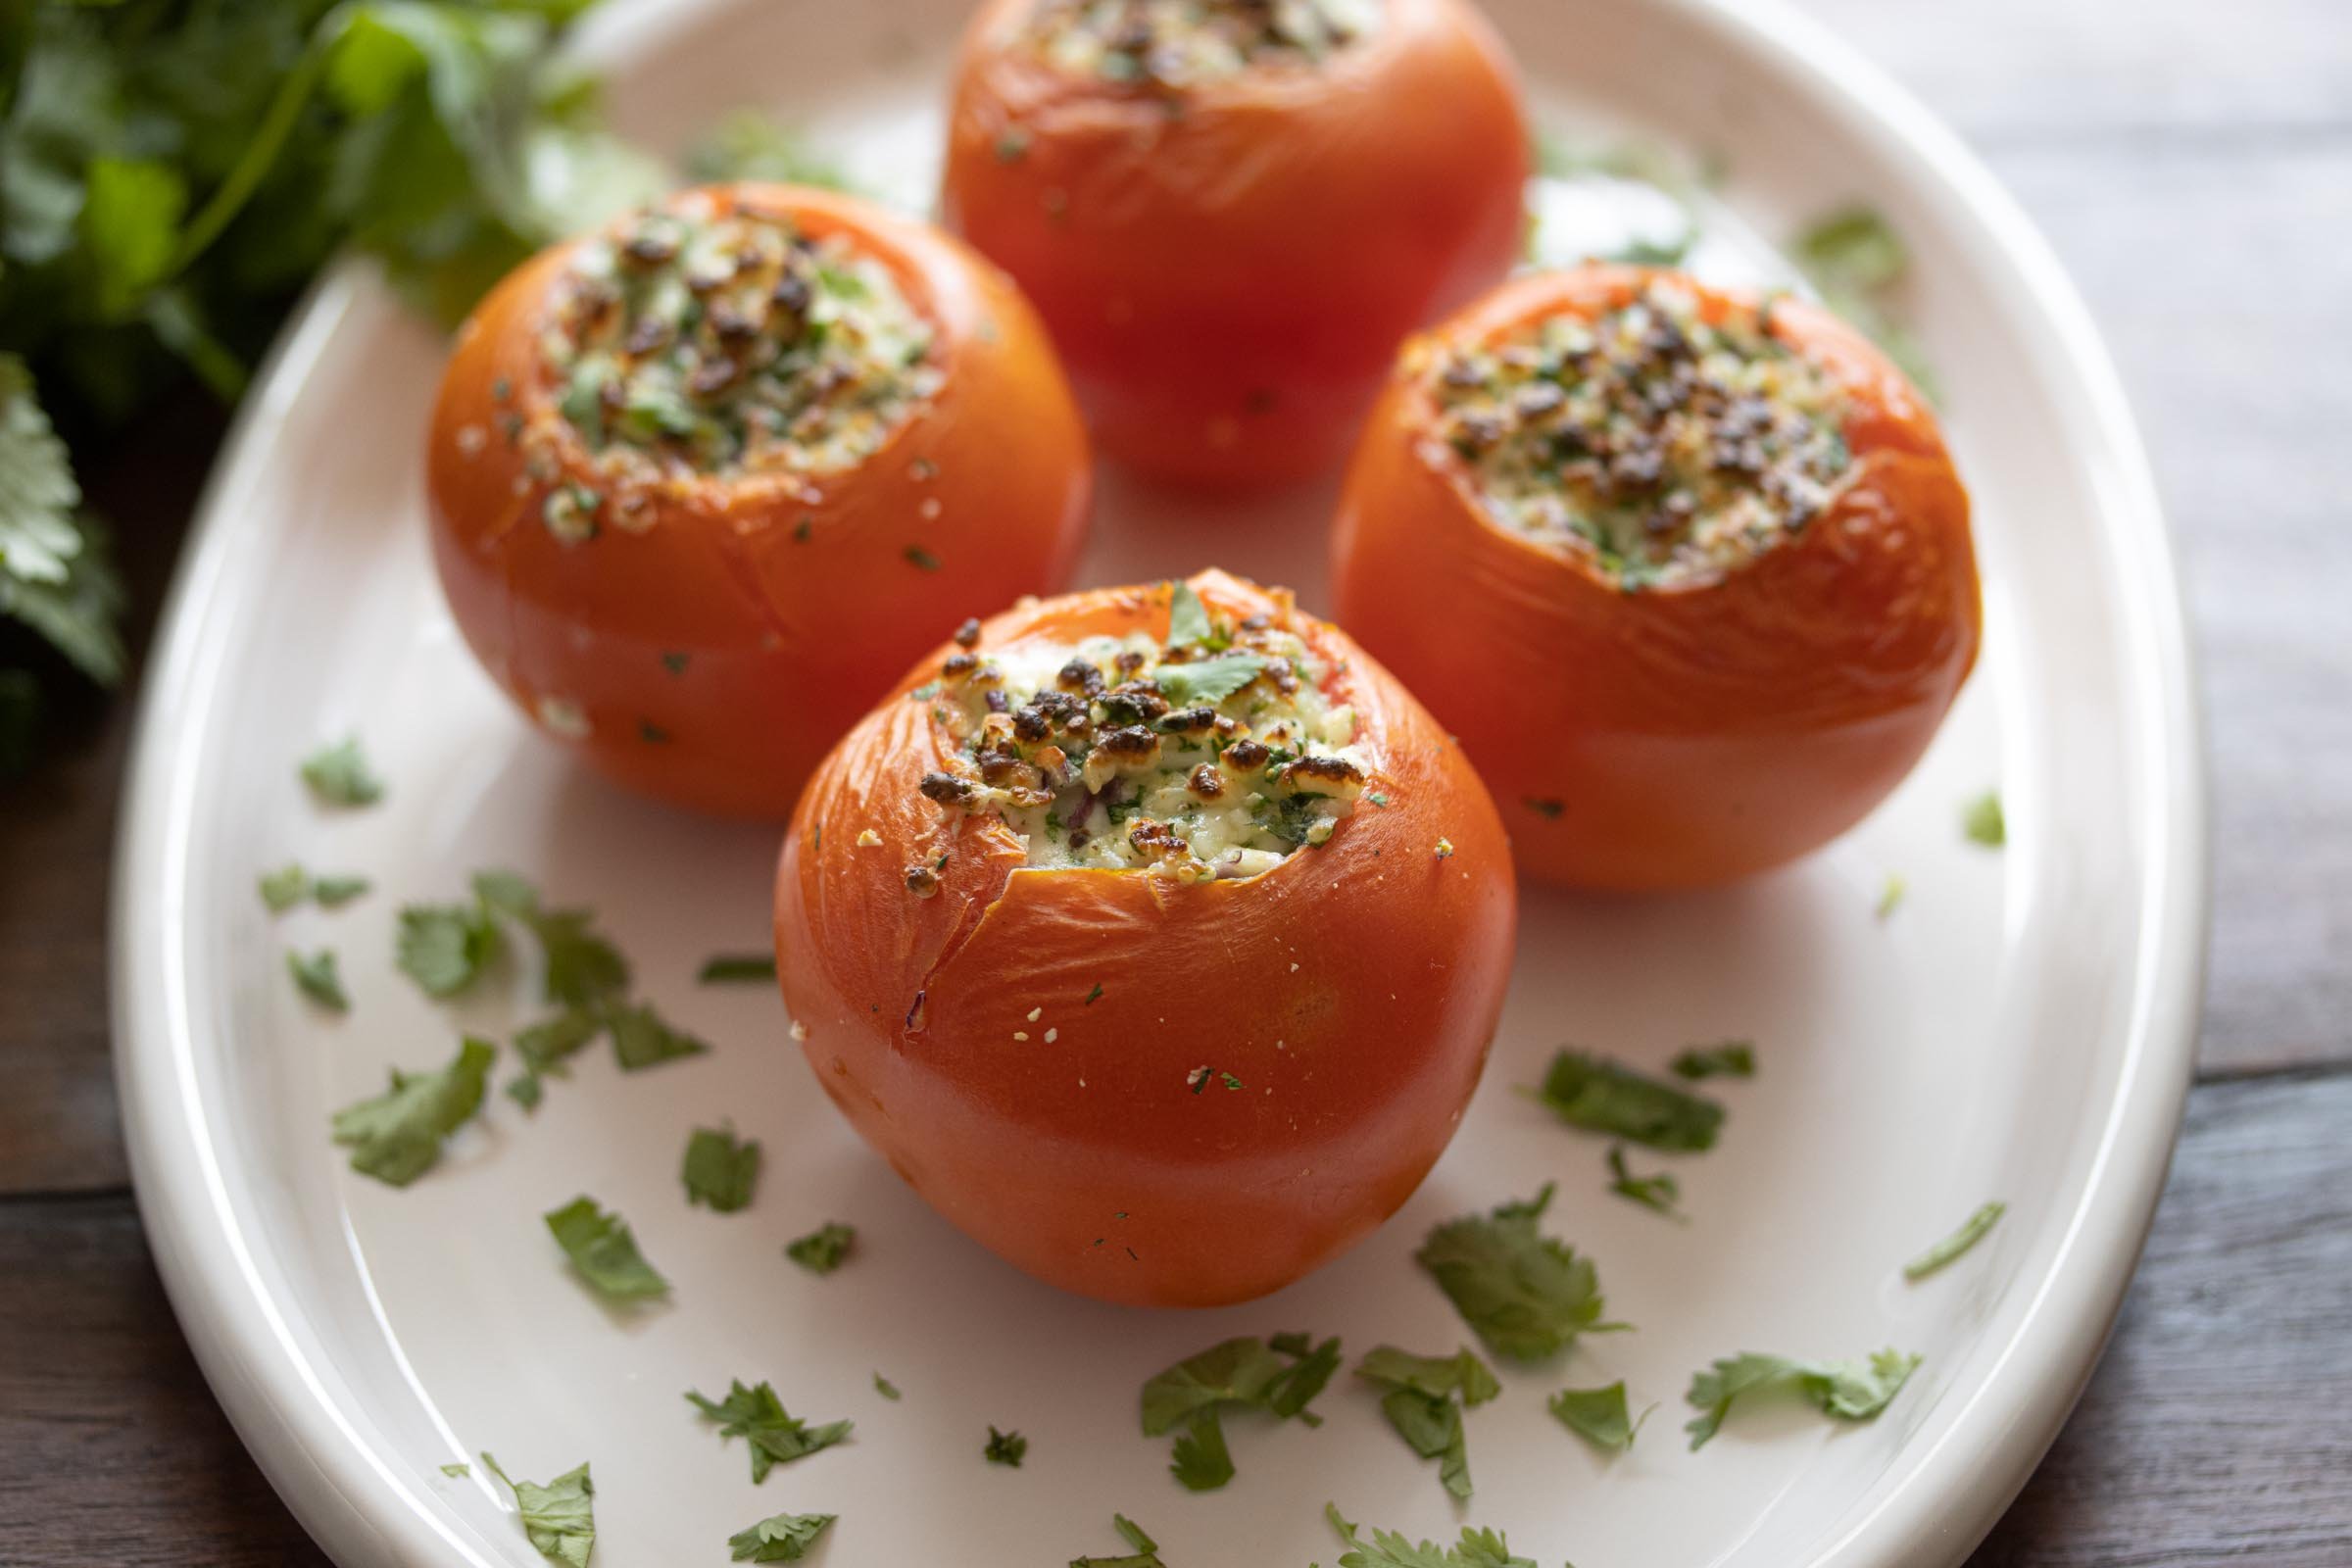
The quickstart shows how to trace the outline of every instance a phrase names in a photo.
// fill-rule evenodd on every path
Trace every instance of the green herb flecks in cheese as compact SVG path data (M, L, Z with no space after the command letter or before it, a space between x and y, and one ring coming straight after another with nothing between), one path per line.
M1027 40L1047 61L1070 75L1169 89L1233 77L1255 69L1308 69L1376 30L1383 20L1380 0L1042 0L1024 24Z

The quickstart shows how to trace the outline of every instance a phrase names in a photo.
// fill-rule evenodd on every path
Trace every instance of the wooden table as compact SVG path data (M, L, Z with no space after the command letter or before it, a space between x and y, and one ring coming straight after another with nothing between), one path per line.
M2181 543L2204 661L2217 804L2216 916L2200 1073L2166 1198L2112 1347L2056 1447L1974 1564L2340 1568L2352 1563L2352 13L2338 0L1808 0L1952 120L2042 222L2090 300L2133 391ZM0 1563L323 1564L262 1479L207 1392L161 1294L128 1194L108 1060L105 930L108 859L129 710L124 702L74 729L42 771L0 794ZM92 478L99 505L121 523L142 623L151 616L220 421L192 404L155 422Z

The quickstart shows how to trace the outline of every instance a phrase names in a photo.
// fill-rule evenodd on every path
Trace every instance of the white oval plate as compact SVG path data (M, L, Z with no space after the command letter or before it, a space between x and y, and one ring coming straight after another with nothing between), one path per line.
M1796 869L1715 895L1644 902L1528 897L1517 979L1490 1070L1456 1145L1404 1211L1352 1254L1263 1303L1200 1315L1121 1310L1054 1294L985 1255L909 1196L814 1093L769 991L694 985L704 956L763 945L774 833L699 821L619 796L582 775L521 726L465 655L431 578L419 516L418 457L440 349L360 268L334 271L288 333L217 475L153 664L117 875L115 1000L123 1106L146 1226L182 1323L238 1430L303 1523L346 1568L536 1562L492 1484L438 1471L488 1447L523 1478L594 1461L600 1564L724 1562L727 1535L779 1510L838 1512L827 1562L1036 1565L1118 1550L1113 1509L1142 1521L1177 1568L1332 1560L1321 1505L1422 1537L1491 1523L1542 1563L1924 1568L1959 1562L2025 1480L2085 1380L2125 1287L2161 1183L2190 1064L2204 920L2204 820L2189 665L2168 547L2141 457L2105 358L2038 239L1955 142L1830 37L1766 0L1495 0L1544 115L1638 126L1732 157L1704 265L1771 272L1767 236L1855 195L1886 210L1917 251L1916 316L1978 503L1989 613L1986 659L1924 765L1862 828ZM1408 1256L1431 1223L1559 1180L1553 1226L1598 1261L1612 1313L1640 1331L1591 1341L1468 1418L1476 1499L1460 1514L1345 1376L1322 1398L1323 1428L1231 1421L1240 1479L1212 1495L1182 1493L1134 1414L1143 1378L1223 1336L1298 1328L1439 1353L1470 1337ZM389 963L396 906L454 894L482 865L509 865L604 915L654 999L720 1049L627 1080L588 1057L532 1119L500 1096L429 1177L400 1192L353 1175L326 1137L330 1110L379 1089L387 1066L444 1062L461 1025L507 1036L533 1011L524 975L457 1009L430 1004ZM862 177L920 197L929 181L956 7L944 0L827 7L699 0L600 16L587 47L613 73L622 122L669 146L735 102L788 105ZM1753 1037L1762 1074L1722 1090L1732 1114L1717 1152L1678 1162L1691 1223L1677 1226L1603 1192L1603 1143L1564 1130L1513 1091L1569 1040L1658 1068L1683 1044ZM1083 580L1152 578L1215 563L1319 596L1327 491L1209 514L1111 483ZM1697 1455L1677 1431L1690 1372L1740 1348L1850 1357L1889 1345L1925 1353L1923 1370L1876 1423L1842 1428L1788 1403L1742 1412ZM674 1304L619 1318L568 1278L537 1216L583 1191L621 1210L676 1287ZM722 1447L680 1397L770 1378L796 1414L856 1419L856 1440L751 1484L741 1445ZM759 1200L735 1217L685 1206L675 1171L689 1128L729 1118L767 1149ZM1629 1456L1603 1462L1546 1416L1546 1394L1618 1379L1663 1407ZM318 741L356 729L392 782L383 807L329 816L306 802L293 762ZM376 877L376 893L341 913L264 914L256 873L293 858ZM1991 1197L2012 1206L1988 1240L1943 1276L1907 1286L1898 1265ZM356 1009L327 1020L291 994L282 948L337 946ZM860 1254L821 1281L784 1262L780 1244L831 1217L858 1225ZM2012 827L2005 854L1962 842L1959 803L1997 782ZM989 1423L1031 1438L1019 1471L981 1462ZM1889 872L1911 889L1890 919L1872 908Z

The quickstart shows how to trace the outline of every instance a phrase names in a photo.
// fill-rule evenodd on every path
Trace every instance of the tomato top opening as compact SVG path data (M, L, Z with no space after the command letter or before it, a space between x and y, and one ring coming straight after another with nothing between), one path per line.
M1232 77L1257 69L1310 67L1377 29L1383 19L1381 0L1040 0L1021 24L1022 40L1052 66L1071 76L1174 88Z

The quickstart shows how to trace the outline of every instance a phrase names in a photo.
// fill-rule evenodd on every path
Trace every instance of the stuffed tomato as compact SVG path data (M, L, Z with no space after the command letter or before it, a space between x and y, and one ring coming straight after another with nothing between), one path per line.
M965 628L852 731L818 771L796 811L778 872L775 932L785 998L816 1078L861 1134L920 1195L967 1234L1040 1279L1094 1298L1138 1304L1209 1306L1278 1289L1359 1239L1406 1199L1450 1139L1494 1031L1510 961L1516 897L1502 826L1479 780L1425 710L1343 633L1297 611L1289 595L1209 571L1183 585L1105 589L1029 605Z
M1855 823L1902 778L1927 747L1975 661L1981 609L1967 495L1924 400L1859 333L1811 304L1711 288L1667 271L1598 266L1515 279L1407 348L1353 458L1335 533L1335 593L1342 617L1457 734L1505 811L1520 867L1540 879L1617 890L1685 887L1735 879L1805 855Z
M669 801L721 813L782 817L825 751L933 639L939 624L1063 581L1086 525L1092 480L1085 433L1040 323L1003 275L946 235L850 197L792 187L748 184L688 190L595 234L546 251L502 282L461 330L435 408L427 468L435 560L459 627L489 673L532 719L617 782Z
M1491 30L1464 0L993 0L969 26L956 82L943 202L948 221L1013 275L1048 319L1103 451L1158 478L1227 489L1289 481L1337 466L1401 337L1504 276L1521 245L1529 138L1514 74Z

